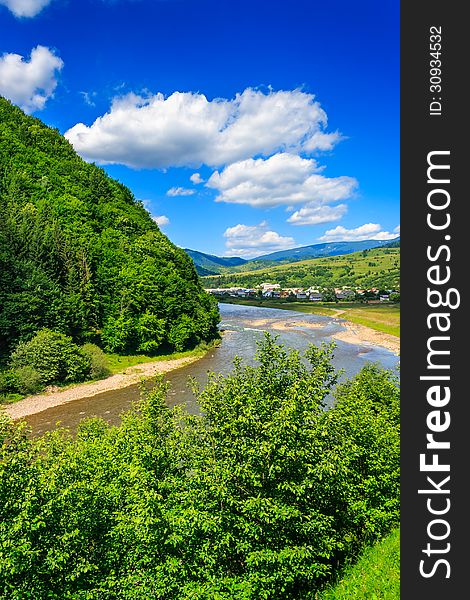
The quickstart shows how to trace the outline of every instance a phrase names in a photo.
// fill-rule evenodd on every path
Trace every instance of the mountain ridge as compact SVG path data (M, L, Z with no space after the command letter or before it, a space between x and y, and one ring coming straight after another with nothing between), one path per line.
M282 264L315 258L341 255L381 247L399 247L400 237L390 240L371 240L331 242L326 242L273 252L250 259L244 259L240 257L220 257L194 250L185 248L185 252L192 258L199 276L205 276L236 272L241 268L251 270L261 269L271 265Z

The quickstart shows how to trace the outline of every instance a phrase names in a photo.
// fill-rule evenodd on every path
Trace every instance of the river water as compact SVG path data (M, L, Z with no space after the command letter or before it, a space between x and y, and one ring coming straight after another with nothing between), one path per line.
M220 327L224 332L220 346L212 350L200 360L181 368L168 373L166 377L171 386L168 397L169 406L185 402L189 411L196 412L198 407L188 383L189 376L193 377L203 386L207 380L208 372L226 373L230 372L234 356L239 355L246 363L253 364L258 342L262 339L265 331L279 336L278 341L288 347L303 351L312 343L319 345L322 341L328 342L332 340L331 336L344 328L340 319L277 309L238 305L220 304L221 322ZM123 389L104 392L91 397L73 401L27 417L27 421L32 428L34 435L39 435L60 425L69 428L74 431L82 418L92 416L100 416L111 424L119 424L121 413L130 407L132 401L138 399L141 392L138 385L133 385ZM366 343L357 345L336 341L337 346L335 350L333 362L336 368L344 370L341 378L353 376L368 362L377 362L386 368L394 368L398 365L399 357L386 349Z

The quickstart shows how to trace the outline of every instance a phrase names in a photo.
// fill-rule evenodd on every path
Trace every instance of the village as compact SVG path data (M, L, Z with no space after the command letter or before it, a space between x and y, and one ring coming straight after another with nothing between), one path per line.
M322 290L311 288L306 289L302 288L281 288L280 284L272 283L264 283L254 288L231 287L227 288L213 288L204 290L208 293L222 297L263 299L282 299L318 302L355 301L372 303L385 302L399 302L400 296L400 291L396 289L381 289L373 287L369 289L331 288Z

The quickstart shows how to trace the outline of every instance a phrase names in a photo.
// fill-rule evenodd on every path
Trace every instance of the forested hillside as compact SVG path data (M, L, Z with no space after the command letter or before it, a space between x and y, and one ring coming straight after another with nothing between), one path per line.
M0 353L5 357L18 342L28 340L40 329L47 328L71 336L75 342L94 342L113 352L138 352L152 353L166 349L182 350L214 337L217 331L218 313L215 302L202 290L192 262L183 250L176 247L164 236L142 205L125 186L107 176L104 170L79 158L67 140L37 119L29 116L0 97Z

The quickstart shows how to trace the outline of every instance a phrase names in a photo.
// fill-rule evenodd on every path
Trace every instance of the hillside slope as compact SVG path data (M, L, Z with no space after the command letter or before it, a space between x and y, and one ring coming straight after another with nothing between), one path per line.
M399 247L400 243L399 238L391 242L386 240L367 240L355 242L333 242L316 244L279 251L264 255L248 260L238 257L219 257L188 249L184 249L192 259L199 275L204 276L214 275L222 273L228 273L243 272L264 269L282 264L287 264L322 257L337 256L380 247Z
M219 273L228 268L245 264L247 261L239 257L220 257L185 248L185 251L192 259L199 275L203 276L206 275L210 275Z
M284 288L295 287L310 287L325 288L338 287L367 288L374 287L388 289L399 288L400 266L400 248L385 248L376 248L353 253L307 260L267 267L260 269L235 273L226 273L201 278L205 288L232 287L241 287L252 288L265 282L278 283ZM246 269L251 265L247 262Z
M39 328L47 327L71 335L75 341L96 341L112 352L155 352L165 348L181 350L214 337L217 329L218 313L215 303L201 288L193 263L183 250L176 247L163 235L148 213L125 186L107 176L104 170L82 160L59 133L0 98L0 353L6 355L19 340L29 339Z

